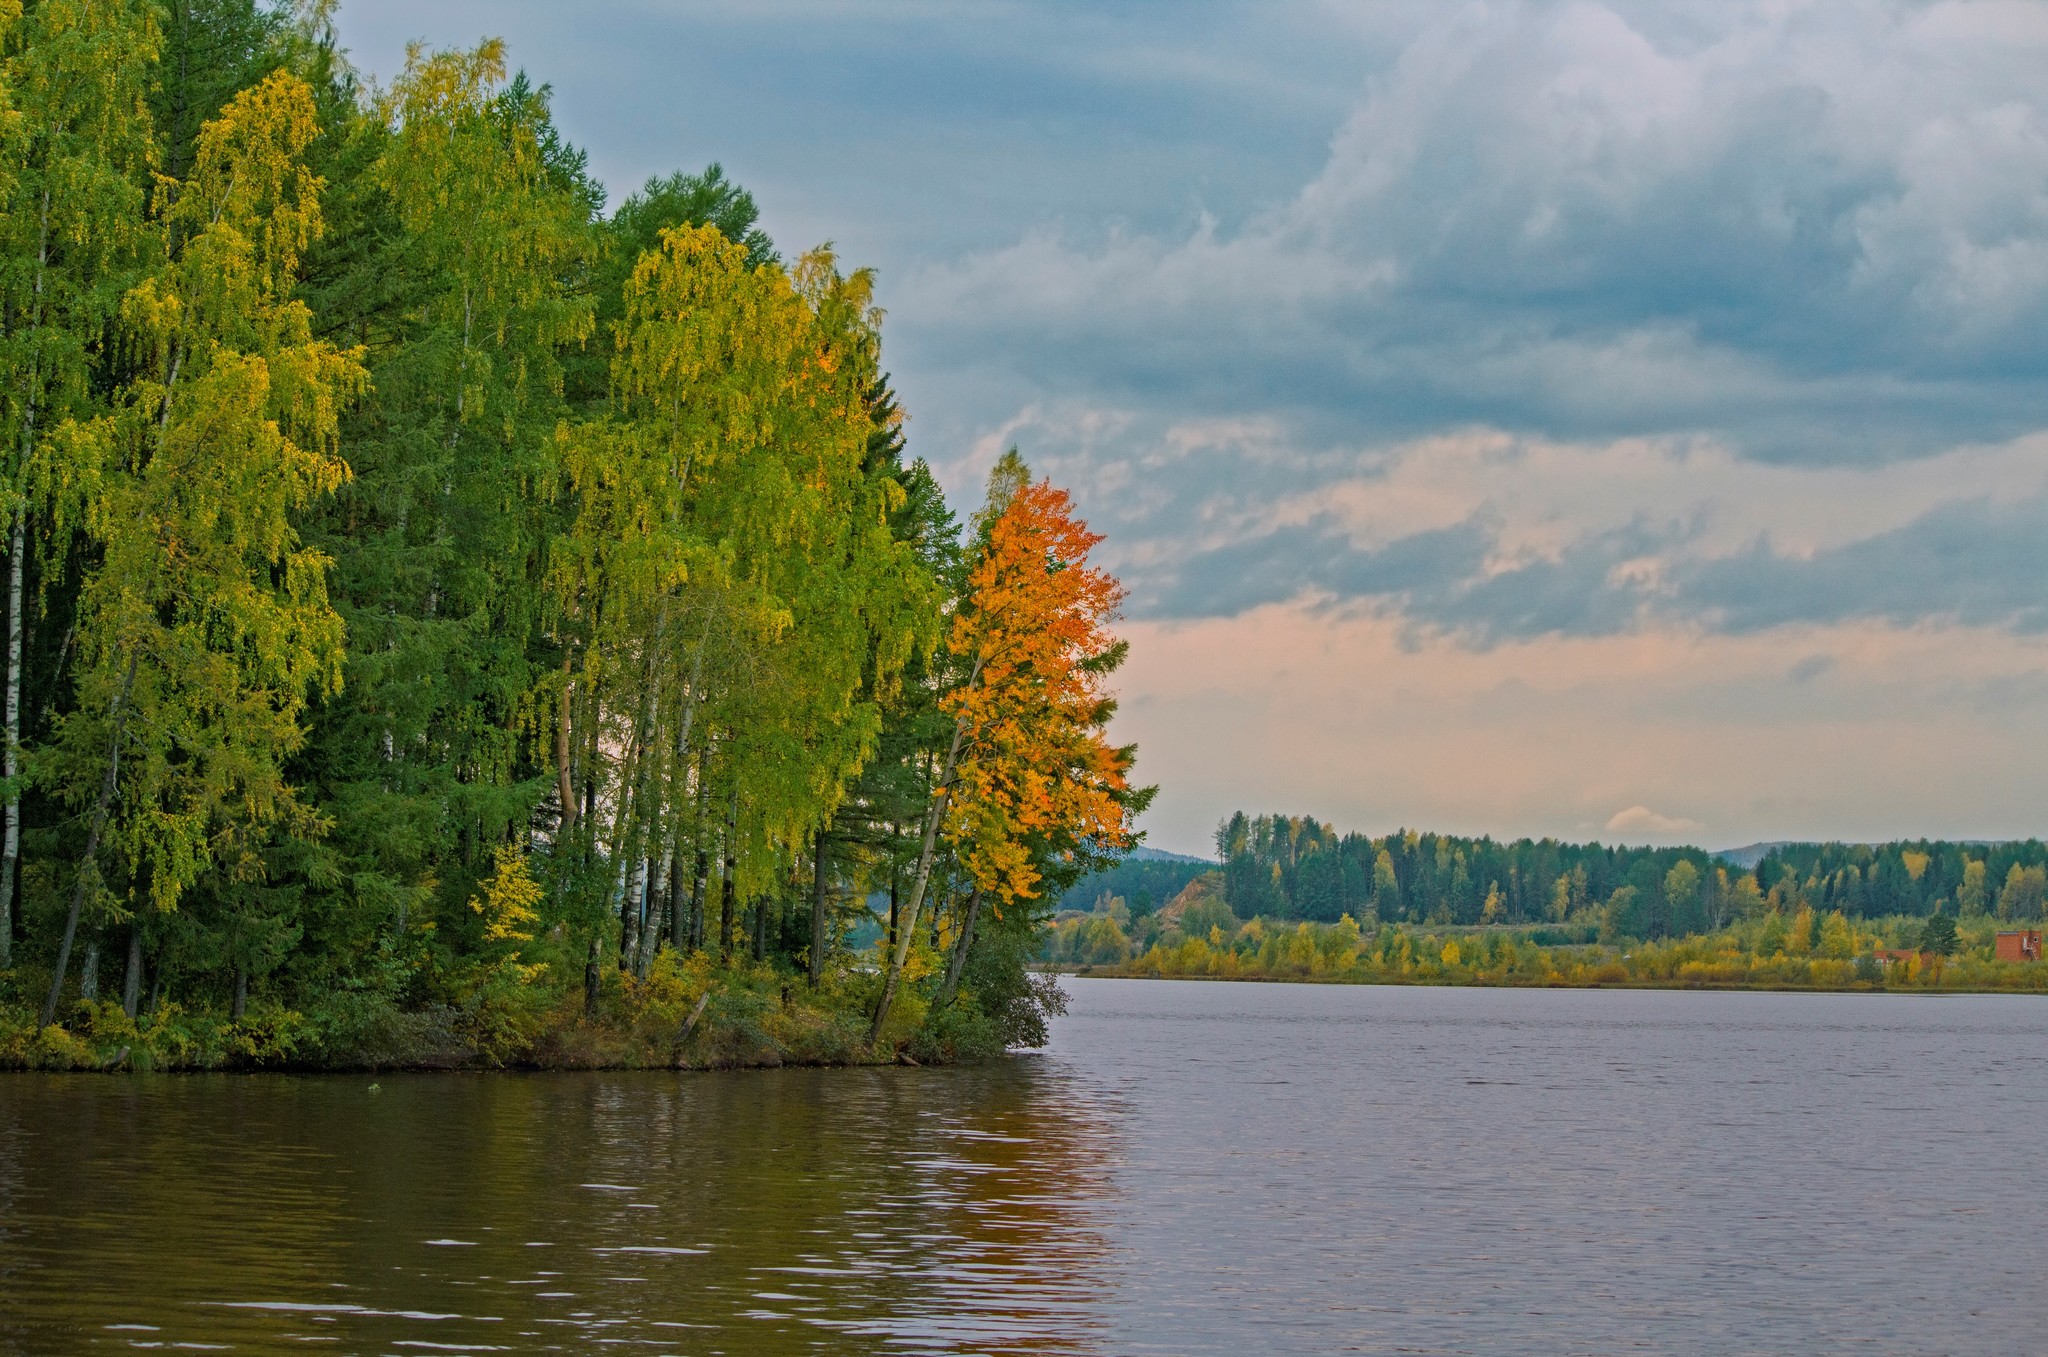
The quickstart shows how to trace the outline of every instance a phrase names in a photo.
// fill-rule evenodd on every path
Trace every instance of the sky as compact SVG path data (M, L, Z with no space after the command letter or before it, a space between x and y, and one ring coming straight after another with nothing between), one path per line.
M1727 847L1770 838L2025 837L2048 832L2048 89L2048 5L1844 0L1494 2L755 0L343 0L338 29L359 68L388 79L412 39L447 47L502 36L617 200L651 175L718 162L758 197L766 227L787 254L830 240L848 265L873 265L911 440L964 510L1006 445L1072 491L1129 591L1116 737L1139 744L1139 777L1162 788L1144 824L1153 847L1200 853L1231 810L1307 812L1348 831L1430 830Z

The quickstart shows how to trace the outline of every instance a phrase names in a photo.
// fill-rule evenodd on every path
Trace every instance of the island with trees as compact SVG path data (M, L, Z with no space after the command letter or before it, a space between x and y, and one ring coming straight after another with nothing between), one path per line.
M93 1068L741 1064L959 1058L1041 1041L1059 991L1028 968L1050 900L1133 844L1132 751L1107 740L1120 592L1067 495L1006 455L965 524L906 445L870 276L822 249L784 258L720 167L654 178L615 207L554 123L548 88L510 71L501 44L412 53L388 86L363 81L336 48L327 5L267 8L249 0L0 0L0 478L7 532L0 854L0 1065Z

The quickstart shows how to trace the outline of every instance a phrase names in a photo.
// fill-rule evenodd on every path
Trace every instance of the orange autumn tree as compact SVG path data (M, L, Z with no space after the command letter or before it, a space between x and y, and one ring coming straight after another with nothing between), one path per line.
M947 647L966 670L962 681L941 699L941 709L955 719L951 743L933 791L906 918L887 968L870 1038L878 1038L888 1017L918 924L940 835L953 849L973 889L942 992L956 985L982 902L991 898L998 907L1037 896L1044 856L1086 846L1120 853L1134 842L1129 821L1150 797L1132 792L1127 779L1133 751L1110 745L1105 729L1114 706L1105 682L1127 648L1109 629L1124 596L1119 581L1087 560L1102 538L1074 516L1070 495L1043 480L1033 483L1013 451L996 469L983 519L988 535L951 626Z

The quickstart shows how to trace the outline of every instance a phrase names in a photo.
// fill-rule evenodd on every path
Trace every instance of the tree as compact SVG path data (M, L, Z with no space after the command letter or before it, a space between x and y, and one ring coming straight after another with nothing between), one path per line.
M1664 877L1662 894L1665 902L1667 926L1673 936L1688 936L1704 931L1705 919L1700 897L1700 877L1697 867L1689 860L1681 859L1671 867Z
M701 174L674 173L665 177L653 177L621 204L609 223L620 257L629 265L642 254L660 248L661 232L686 225L711 227L744 251L745 267L752 269L781 263L770 239L758 224L759 210L751 193L726 178L720 164L712 163Z
M0 836L0 970L11 964L12 916L20 856L25 638L29 611L39 599L24 587L33 553L49 573L61 572L81 489L50 440L66 421L90 419L100 406L94 388L100 340L117 318L122 297L146 264L156 234L144 213L153 140L147 97L161 38L154 8L140 3L44 0L0 31L0 77L15 108L0 111L0 368L8 377L0 386L0 492L7 502L8 624L0 776L4 776L4 830ZM31 542L32 525L44 528L41 544Z
M292 295L299 258L321 229L317 182L303 156L319 129L310 90L281 72L239 95L201 131L191 178L167 195L168 262L129 294L123 316L144 359L119 412L84 425L69 423L58 441L67 474L75 476L87 530L104 553L81 594L80 705L62 721L54 779L73 805L92 804L91 823L42 1020L52 1021L83 903L98 881L101 832L110 827L139 897L161 912L175 909L185 891L218 865L228 887L259 883L270 830L315 833L319 823L286 780L284 762L305 739L300 721L309 698L338 688L344 630L326 595L327 557L301 543L292 516L347 479L338 448L339 408L364 386L359 357L312 338L310 312Z
M2044 898L2048 898L2048 867L2038 866L2026 867L2016 861L2010 868L1998 900L1998 914L2004 920L2031 921L2041 918Z
M969 666L964 679L940 703L955 725L926 818L905 926L887 963L870 1039L880 1036L914 937L941 829L979 897L993 897L997 907L1036 897L1047 856L1098 847L1121 853L1133 842L1128 822L1143 803L1133 798L1126 777L1135 751L1110 745L1103 732L1115 707L1103 684L1128 651L1108 630L1123 597L1116 579L1087 561L1100 539L1073 515L1070 496L1043 481L1033 483L1014 452L997 463L981 520L985 538L952 625L947 648ZM961 935L971 940L976 915L970 911Z
M806 255L795 274L747 264L746 250L708 226L666 230L659 250L643 256L626 285L609 416L570 429L560 444L568 522L550 551L557 626L576 637L588 719L612 724L608 740L625 753L615 772L613 829L606 843L614 892L624 892L648 847L680 842L703 779L744 777L748 795L716 798L731 807L726 830L742 896L769 890L785 857L810 845L878 740L881 705L936 613L935 587L912 546L891 532L895 465L868 465L876 326L866 273L841 278L829 253ZM721 734L707 746L700 714Z
M1754 876L1744 873L1735 878L1729 892L1730 908L1735 918L1745 920L1753 919L1764 911L1765 903Z
M1928 918L1922 926L1919 937L1919 949L1942 958L1952 956L1959 946L1955 919L1943 913L1936 913Z
M1979 859L1966 860L1956 894L1958 913L1964 916L1971 916L1985 913L1987 905L1986 868L1984 861Z
M1852 955L1854 948L1853 935L1845 915L1840 911L1831 911L1822 922L1816 951L1818 955L1831 959L1845 959Z
M1382 919L1392 919L1400 913L1400 890L1391 855L1383 846L1374 853L1372 893L1373 908Z
M1615 946L1640 937L1642 932L1638 892L1633 886L1622 886L1615 890L1604 907L1599 932L1599 941L1604 945Z

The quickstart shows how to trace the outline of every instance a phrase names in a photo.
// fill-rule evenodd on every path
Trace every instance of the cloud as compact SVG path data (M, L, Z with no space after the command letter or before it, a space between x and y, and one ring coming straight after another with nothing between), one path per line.
M1665 816L1641 805L1636 805L1617 812L1606 821L1604 828L1611 834L1624 835L1647 835L1665 837L1694 833L1704 828L1700 822L1686 818Z
M1296 599L1401 618L1416 636L1434 634L1479 647L1546 634L1597 636L1673 624L1726 634L1871 616L1906 625L1938 618L2028 631L2048 625L2048 610L2029 562L2048 529L2048 436L1865 468L1757 463L1712 445L1630 440L1594 445L1546 443L1477 430L1333 461L1246 451L1243 461L1270 493L1263 498L1208 487L1202 475L1219 455L1214 444L1154 457L1141 478L1088 452L1047 466L1080 486L1084 502L1109 508L1111 559L1133 582L1130 612L1136 617L1212 617Z
M1667 6L1536 3L1428 7L1333 138L1325 167L1293 197L1233 231L1205 218L1186 236L1034 230L1012 244L923 270L902 309L959 364L1000 358L1037 387L1085 396L1151 392L1197 414L1260 408L1286 415L1306 438L1389 438L1471 423L1566 439L1709 431L1750 456L1862 463L2019 434L2038 422L2048 351L2048 95L2035 77L2048 52L2048 18L2004 4L1773 3Z
M1907 625L1933 618L2033 632L2048 630L2048 600L2039 579L2042 544L2048 537L2048 496L2034 496L2016 503L1982 500L1942 505L1898 528L1809 557L1782 554L1763 544L1736 556L1698 563L1678 586L1679 596L1725 631L1759 630L1797 621L1835 621L1869 616Z

